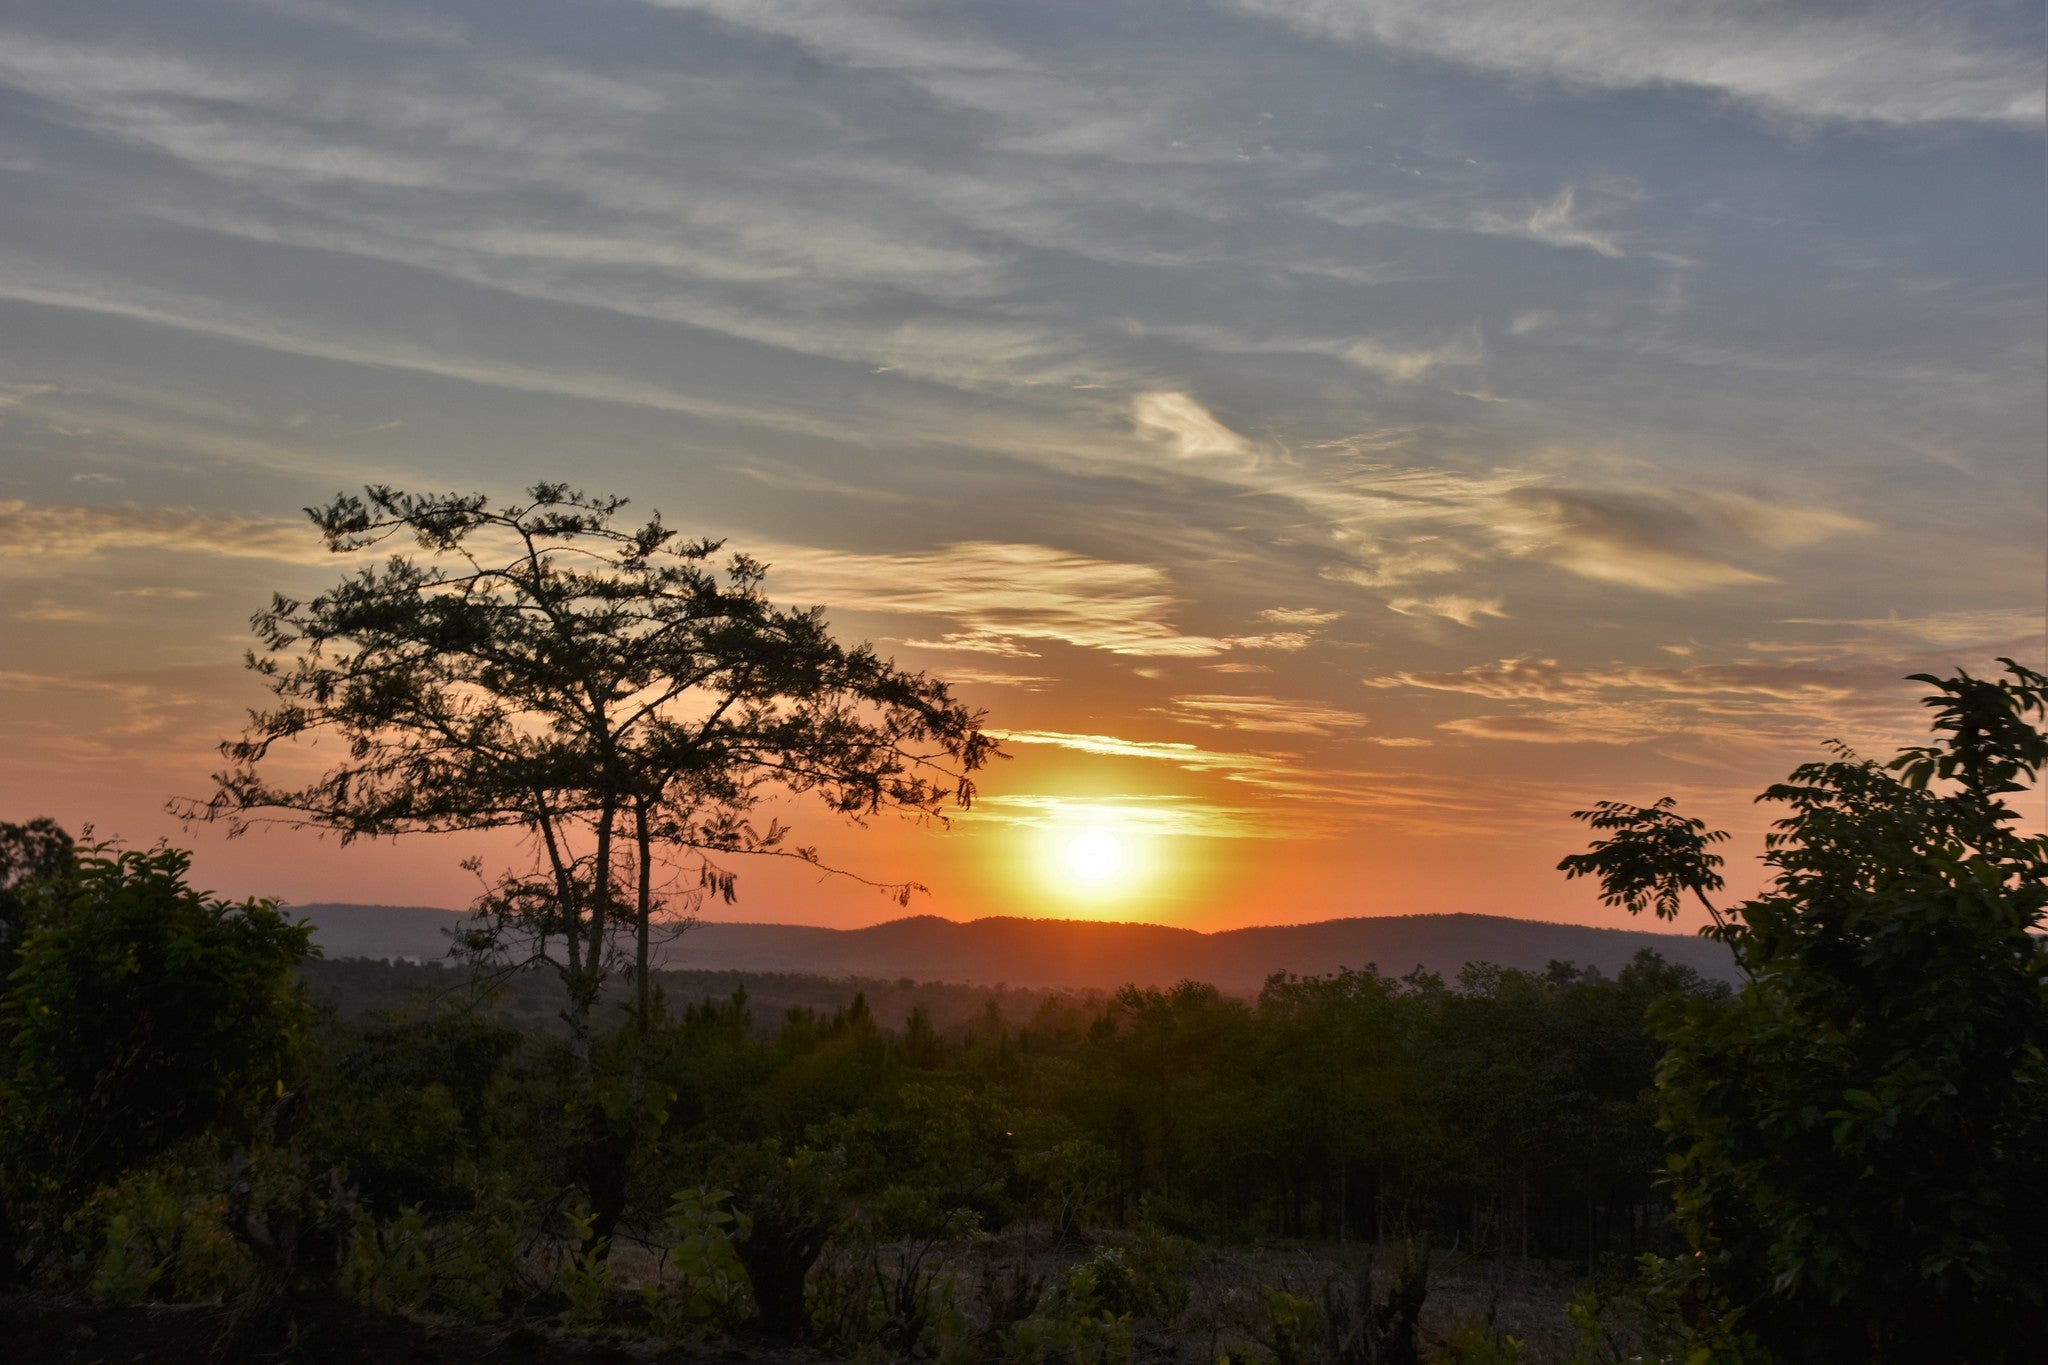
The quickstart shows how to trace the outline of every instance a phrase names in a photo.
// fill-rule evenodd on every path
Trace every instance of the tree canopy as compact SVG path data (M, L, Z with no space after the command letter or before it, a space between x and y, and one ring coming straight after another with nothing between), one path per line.
M2048 1197L2048 942L2039 934L2048 911L2048 835L2024 832L2006 797L2028 789L2048 762L2048 678L2008 659L2004 679L1926 676L1935 739L1881 765L1838 747L1834 759L1802 766L1758 798L1786 809L1766 842L1771 881L1756 899L1722 910L1706 933L1728 944L1751 979L1730 1009L1697 998L1673 1002L1655 1020L1668 1051L1659 1073L1659 1098L1680 1222L1698 1255L1681 1274L1713 1311L1704 1338L1736 1359L1998 1360L2023 1358L2048 1310L2048 1244L2039 1212ZM1659 804L1643 809L1609 803L1579 816L1614 836L1560 865L1570 875L1598 875L1609 903L1662 911L1680 891L1718 888L1708 844L1723 837Z
M274 818L336 830L343 838L512 827L532 835L537 864L505 876L488 899L495 945L520 930L532 955L557 963L586 1009L620 928L636 930L642 981L650 923L707 893L732 897L733 873L723 855L817 856L758 810L773 795L806 795L856 822L886 811L929 820L973 800L972 774L997 752L977 713L955 700L945 683L834 640L821 610L777 607L762 590L767 566L740 553L719 562L720 541L682 538L656 515L637 526L620 523L623 500L540 483L520 501L497 506L485 495L420 495L377 486L307 511L331 551L352 557L407 545L306 602L280 595L252 620L262 647L248 657L277 699L222 749L229 761L211 799L183 810L241 828ZM276 751L326 734L342 739L345 756L303 786L271 776ZM915 884L895 881L888 888L906 898Z

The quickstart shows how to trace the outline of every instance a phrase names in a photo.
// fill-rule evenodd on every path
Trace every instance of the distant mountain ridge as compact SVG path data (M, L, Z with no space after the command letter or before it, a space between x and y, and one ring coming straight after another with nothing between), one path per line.
M956 922L925 914L855 929L748 923L701 923L662 948L661 966L680 969L752 971L1032 987L1113 989L1127 983L1164 986L1187 978L1208 982L1232 994L1254 994L1276 970L1307 976L1372 965L1395 977L1418 968L1452 977L1471 961L1538 971L1554 960L1578 963L1614 976L1645 947L1708 977L1733 981L1736 972L1726 947L1694 936L1464 914L1347 918L1293 925L1259 926L1210 933L1153 924L999 917ZM288 913L314 922L315 940L329 957L440 959L448 948L446 932L467 918L458 912L422 907L314 904L288 907Z

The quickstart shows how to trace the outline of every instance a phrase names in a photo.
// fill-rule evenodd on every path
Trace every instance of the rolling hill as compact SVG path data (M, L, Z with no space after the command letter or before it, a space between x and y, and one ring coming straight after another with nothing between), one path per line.
M745 923L700 923L662 947L661 965L677 969L754 971L1011 986L1113 989L1123 984L1168 985L1183 979L1204 980L1234 994L1254 994L1271 973L1320 974L1372 965L1393 976L1418 968L1453 976L1470 961L1538 971L1554 959L1592 966L1612 976L1645 947L1714 979L1733 980L1736 972L1725 948L1699 937L1468 914L1352 918L1206 933L1160 925L1002 917L956 922L933 916L914 916L856 929ZM316 925L315 939L327 956L432 960L446 955L447 932L465 918L456 912L423 907L311 904L289 909Z

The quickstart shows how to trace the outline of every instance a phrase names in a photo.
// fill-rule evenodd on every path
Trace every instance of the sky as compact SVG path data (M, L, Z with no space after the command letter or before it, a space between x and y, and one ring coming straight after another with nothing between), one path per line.
M976 806L944 829L789 812L832 862L873 879L924 881L914 913L1109 916L1204 928L1358 915L1463 911L1616 923L1556 862L1586 842L1572 809L1670 794L1753 849L1770 814L1750 798L1834 738L1881 757L1924 730L1913 672L2048 663L2048 195L2044 195L2044 16L2038 0L1118 0L138 0L77 3L0 2L0 811L195 850L194 879L225 895L461 906L474 890L461 858L517 859L516 845L466 836L344 846L305 832L181 828L164 803L209 792L219 744L265 696L243 667L252 611L341 577L299 510L368 483L505 496L563 478L767 561L778 599L825 606L837 633L948 680L1007 739ZM763 865L710 917L852 926L904 913L854 882Z

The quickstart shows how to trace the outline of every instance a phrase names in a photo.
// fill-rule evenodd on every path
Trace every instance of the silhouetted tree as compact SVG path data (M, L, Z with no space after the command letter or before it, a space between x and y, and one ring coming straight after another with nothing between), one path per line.
M358 556L409 539L418 551L364 566L310 602L279 596L252 621L263 647L249 658L278 700L222 749L229 762L210 801L173 807L188 816L226 821L236 832L268 818L335 830L344 838L511 827L531 835L537 866L502 876L483 896L473 948L554 965L567 987L566 1019L596 1083L589 1013L629 934L641 1034L651 1027L649 939L659 913L707 894L732 898L734 879L722 856L757 854L816 860L779 822L755 823L757 807L772 795L807 794L855 821L889 810L929 819L972 798L971 774L996 752L976 713L954 700L946 684L834 641L819 610L778 609L761 591L766 566L737 553L715 568L720 542L682 539L655 517L636 527L614 524L624 501L541 483L522 501L498 508L484 495L416 495L378 486L307 512L332 552ZM307 786L275 782L264 769L277 748L329 735L341 740L344 756ZM592 1171L618 1173L621 1112L640 1108L637 1047L624 1100L593 1105ZM608 1174L593 1193L599 1236L610 1233L620 1186Z
M1745 1359L1994 1360L2031 1358L2048 1312L2048 1241L2039 1211L2048 1199L2048 944L2038 932L2048 911L2048 836L2020 833L2006 796L2026 790L2048 762L2048 678L2006 659L2005 680L1915 675L1933 687L1936 741L1879 766L1838 746L1835 760L1803 766L1759 798L1789 808L1767 842L1772 881L1757 899L1720 911L1706 933L1728 944L1752 979L1730 1009L1694 996L1664 1008L1656 1022L1669 1051L1660 1071L1659 1098L1681 1223L1698 1256L1675 1270L1717 1314L1706 1343ZM1567 874L1600 876L1609 900L1639 910L1673 888L1703 891L1719 885L1703 847L1718 837L1660 804L1645 811L1610 804L1578 815L1615 836L1560 864Z

